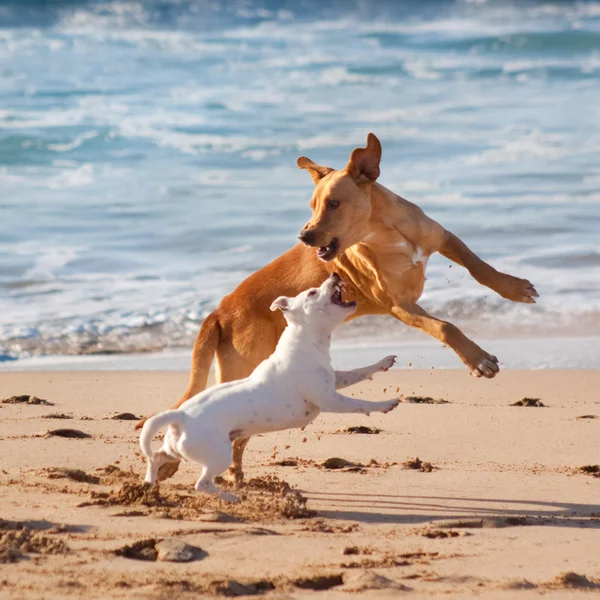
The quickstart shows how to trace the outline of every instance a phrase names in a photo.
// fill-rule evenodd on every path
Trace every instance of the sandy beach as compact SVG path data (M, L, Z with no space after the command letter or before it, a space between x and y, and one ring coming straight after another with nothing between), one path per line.
M157 491L140 485L143 468L132 420L112 419L118 412L144 416L168 407L185 387L187 372L7 372L0 374L0 398L31 394L52 404L0 403L1 493L0 598L191 598L263 594L275 598L345 598L359 592L361 597L483 597L488 598L579 597L582 591L600 592L600 479L580 467L599 464L600 370L503 371L494 381L475 380L464 371L393 371L350 389L350 393L369 399L423 397L448 403L405 402L386 416L322 415L304 431L289 431L253 438L246 455L244 499L239 505L227 505L193 492L199 468L187 464ZM539 399L546 406L509 406L524 397ZM348 433L347 427L372 427L379 433ZM87 437L60 437L61 429L76 429Z

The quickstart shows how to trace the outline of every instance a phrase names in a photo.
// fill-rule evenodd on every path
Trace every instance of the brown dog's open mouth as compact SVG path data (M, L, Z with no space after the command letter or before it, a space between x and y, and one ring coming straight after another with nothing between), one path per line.
M333 304L340 306L344 308L352 308L356 306L356 302L354 301L345 302L342 298L342 290L344 286L343 282L340 279L339 283L336 283L333 288L331 294L331 300Z
M334 258L337 253L339 247L339 243L337 238L333 238L330 243L326 246L318 247L317 254L318 258L324 261L328 261Z

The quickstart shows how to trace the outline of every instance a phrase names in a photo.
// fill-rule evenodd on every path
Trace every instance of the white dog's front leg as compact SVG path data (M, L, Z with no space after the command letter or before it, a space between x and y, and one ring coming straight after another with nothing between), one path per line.
M371 378L375 374L378 372L386 371L394 365L397 356L387 356L387 357L372 365L348 371L335 371L335 389L341 389Z
M395 399L387 401L373 402L347 397L334 391L333 395L321 398L315 402L322 412L345 413L362 413L368 415L372 412L378 412L387 413L396 407L399 403L399 399Z

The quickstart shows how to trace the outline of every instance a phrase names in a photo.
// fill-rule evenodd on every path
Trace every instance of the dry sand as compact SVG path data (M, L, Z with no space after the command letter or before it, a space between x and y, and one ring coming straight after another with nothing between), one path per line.
M246 456L246 478L256 480L243 491L245 499L235 507L193 493L198 467L186 465L157 491L140 485L143 466L132 421L110 419L115 413L128 412L144 417L171 405L186 386L187 373L133 372L0 373L0 398L30 393L54 404L0 403L0 562L0 598L191 598L262 594L274 598L346 598L359 592L360 597L432 597L530 598L535 597L567 598L600 593L600 478L578 468L600 463L600 417L600 371L505 371L494 381L475 380L463 371L393 371L349 391L372 400L402 395L444 399L450 403L404 403L387 416L322 415L304 431L289 431L253 438ZM331 471L319 466L328 458L340 458L352 463ZM47 431L73 428L92 437L59 437ZM545 407L508 406L524 397L540 398ZM379 434L343 433L348 426L376 427ZM422 468L410 469L402 463L419 456ZM176 554L190 562L166 562L160 559Z

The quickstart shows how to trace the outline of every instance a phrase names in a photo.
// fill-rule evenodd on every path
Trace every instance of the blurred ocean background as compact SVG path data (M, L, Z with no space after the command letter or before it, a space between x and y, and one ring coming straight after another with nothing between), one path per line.
M0 1L0 362L36 355L156 351L172 348L190 350L202 319L245 277L293 245L300 227L308 220L312 180L294 165L298 154L335 167L344 167L352 148L363 145L368 131L378 134L384 147L380 182L420 206L495 267L533 280L541 296L537 305L515 305L501 299L440 256L431 259L422 306L440 317L449 319L478 339L513 336L587 336L600 334L600 2L296 1L125 0L108 2ZM340 331L337 342L349 345L425 337L389 320L363 318Z

